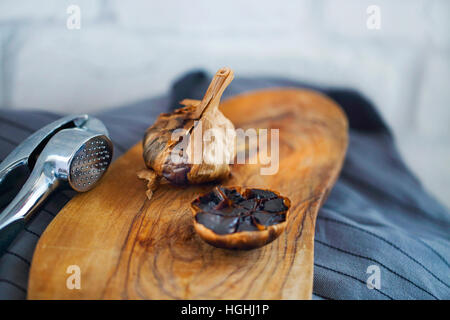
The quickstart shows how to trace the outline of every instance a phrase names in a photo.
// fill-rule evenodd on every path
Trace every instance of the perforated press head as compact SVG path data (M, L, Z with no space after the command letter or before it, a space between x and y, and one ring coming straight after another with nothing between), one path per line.
M79 192L84 192L89 190L94 187L106 171L110 164L112 159L112 146L110 140L103 136L98 136L89 140L75 153L70 166L70 172L69 183L73 189Z

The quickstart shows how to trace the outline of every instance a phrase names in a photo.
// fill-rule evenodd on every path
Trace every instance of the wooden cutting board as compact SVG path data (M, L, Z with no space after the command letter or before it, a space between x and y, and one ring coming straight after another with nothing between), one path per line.
M114 162L98 186L90 192L78 195L69 202L51 223L39 241L34 255L30 272L28 298L33 299L311 299L313 276L314 231L317 212L337 178L343 162L348 140L346 116L332 100L316 92L294 89L274 89L255 92L230 98L221 105L221 111L239 128L279 128L280 145L279 170L275 175L260 175L260 165L233 165L231 178L223 184L275 189L291 199L292 204L286 232L273 242L264 247L249 251L234 251L216 248L204 243L194 231L189 203L194 197L211 189L213 184L185 187L161 185L150 201L145 197L146 182L137 178L136 172L144 167L140 142ZM80 266L81 289L68 289L66 283L70 265Z

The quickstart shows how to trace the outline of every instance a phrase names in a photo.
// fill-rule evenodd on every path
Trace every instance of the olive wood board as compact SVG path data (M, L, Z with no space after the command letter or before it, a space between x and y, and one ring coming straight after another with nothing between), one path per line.
M256 128L279 129L279 171L273 175L260 175L261 164L232 164L232 176L221 184L228 186L241 186L273 189L290 198L292 203L286 229L275 241L261 248L247 251L239 251L216 248L205 243L194 231L189 204L195 197L212 189L214 184L179 187L166 184L160 185L150 201L146 196L146 181L138 179L136 173L144 167L141 142L137 144L113 163L98 186L90 192L77 195L60 211L39 240L31 265L28 293L28 299L310 299L312 295L315 223L318 211L337 178L343 163L348 142L348 124L344 113L333 101L321 94L308 90L274 88L239 95L222 102L220 109L238 128ZM67 267L77 265L80 271L80 289L68 289L66 282L73 271Z

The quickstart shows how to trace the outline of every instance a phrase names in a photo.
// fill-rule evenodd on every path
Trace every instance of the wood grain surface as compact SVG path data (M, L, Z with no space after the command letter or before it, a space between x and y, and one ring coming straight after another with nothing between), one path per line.
M248 251L235 251L215 248L203 242L194 231L189 206L190 201L199 194L210 190L214 184L184 187L178 187L162 184L149 201L146 196L146 182L137 178L136 172L144 167L140 142L115 162L97 187L88 193L78 195L68 203L47 228L37 245L30 272L28 298L33 299L311 299L313 276L314 230L318 210L336 180L343 162L348 141L346 117L339 107L327 97L311 91L294 89L271 89L233 97L221 104L221 111L239 128L279 128L280 145L279 170L275 175L260 175L261 164L232 165L232 177L222 184L273 189L290 198L292 204L286 231L275 241L261 248ZM69 265L78 265L81 271L81 289L69 290L66 285Z

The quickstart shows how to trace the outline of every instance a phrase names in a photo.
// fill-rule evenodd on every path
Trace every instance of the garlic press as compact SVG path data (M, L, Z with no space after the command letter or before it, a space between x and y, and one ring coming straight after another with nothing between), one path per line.
M113 151L113 145L108 135L108 131L101 121L91 116L84 114L82 115L66 116L42 128L30 136L10 153L0 165L0 208L4 208L0 215L0 253L5 250L35 211L56 188L71 188L78 192L85 192L93 188L105 173L111 162Z

